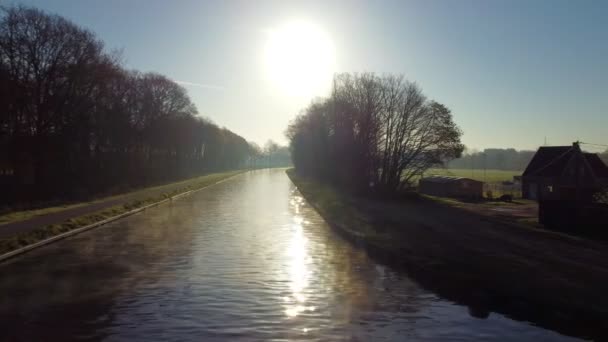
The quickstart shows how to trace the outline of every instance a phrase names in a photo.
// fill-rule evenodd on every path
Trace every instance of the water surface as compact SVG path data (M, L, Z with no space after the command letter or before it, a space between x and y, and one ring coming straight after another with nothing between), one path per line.
M308 340L333 341L471 340L564 341L573 339L526 323L514 321L498 314L481 319L470 316L467 308L442 299L422 288L406 276L374 262L363 252L337 236L305 201L282 170L261 170L244 174L186 197L34 251L0 265L0 320L2 336L9 340L55 340L76 339L91 340L256 341L285 341Z

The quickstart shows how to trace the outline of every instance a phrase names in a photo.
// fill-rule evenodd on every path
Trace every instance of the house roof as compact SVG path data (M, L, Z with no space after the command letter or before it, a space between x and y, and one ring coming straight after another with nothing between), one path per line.
M432 176L425 177L420 180L421 181L436 183L452 183L465 180L468 181L482 183L479 181L468 178L462 177L445 176L437 175L430 175Z
M597 177L604 178L608 178L608 166L601 160L597 154L593 153L584 153L584 155L591 168L596 176Z
M567 166L572 157L581 150L572 146L554 146L550 147L540 147L521 176L559 177L563 171ZM596 177L603 178L608 178L608 168L599 157L596 153L581 153Z
M547 166L550 163L560 157L566 154L572 150L572 146L552 146L548 147L544 146L540 147L524 171L522 176L527 176L532 174Z

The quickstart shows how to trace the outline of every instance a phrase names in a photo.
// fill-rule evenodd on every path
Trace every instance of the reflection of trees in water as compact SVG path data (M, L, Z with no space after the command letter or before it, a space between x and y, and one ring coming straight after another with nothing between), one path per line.
M333 317L344 323L353 323L374 320L374 317L362 317L365 313L380 312L402 316L406 320L417 320L416 314L429 304L433 296L429 295L416 284L404 276L395 273L389 269L369 259L366 252L359 248L354 248L331 231L313 209L307 206L300 206L300 214L304 219L304 233L308 240L315 240L315 243L311 243L309 253L312 258L323 259L313 263L315 267L311 281L317 283L319 287L327 287L329 296L327 307Z

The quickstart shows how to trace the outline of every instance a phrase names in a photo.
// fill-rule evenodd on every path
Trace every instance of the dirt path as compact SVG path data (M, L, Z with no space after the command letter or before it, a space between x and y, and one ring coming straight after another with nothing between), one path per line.
M354 204L376 223L374 227L381 227L379 233L398 246L401 255L408 259L407 266L431 280L431 287L436 286L438 291L455 291L456 298L461 297L467 301L484 298L480 301L504 301L508 311L526 314L533 312L536 320L541 316L569 317L581 324L590 323L589 327L563 327L581 330L595 329L608 321L608 297L605 292L608 285L608 243L569 236L539 229L527 228L502 222L470 211L430 202L417 202L397 203L359 200ZM602 336L607 332L600 328ZM556 317L548 317L549 322Z
M89 205L81 206L56 212L34 217L30 219L10 223L0 226L0 239L4 239L15 235L29 232L45 226L64 222L72 218L89 214L108 208L118 205L126 204L132 200L129 195L124 198L116 199L98 202Z
M4 224L0 226L0 240L9 238L16 235L30 232L49 225L62 223L72 218L90 214L112 207L122 205L136 201L142 201L147 199L161 196L164 194L182 190L187 191L189 186L201 180L204 176L141 190L119 196L115 196L100 200L92 203L42 215L33 217L28 219ZM224 178L218 177L218 181L237 174L238 173L227 173ZM207 176L220 176L220 174L211 174Z

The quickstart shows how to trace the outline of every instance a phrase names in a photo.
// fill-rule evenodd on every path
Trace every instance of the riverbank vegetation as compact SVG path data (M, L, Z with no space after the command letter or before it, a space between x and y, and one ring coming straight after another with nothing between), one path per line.
M388 264L402 269L424 286L442 296L470 307L470 313L483 319L493 311L504 313L516 319L525 320L568 334L601 339L606 337L605 327L608 322L608 300L604 294L604 284L608 283L608 252L603 244L551 232L513 225L422 197L398 200L381 200L367 196L357 196L343 191L330 184L299 174L291 168L287 173L303 196L340 235L366 249L371 255Z
M292 165L288 146L282 146L272 140L268 140L262 148L254 142L250 143L251 147L251 156L249 162L249 167L253 169L262 168L288 167Z
M65 207L56 207L12 213L0 216L0 225L29 219L35 217L81 207L86 213L86 207L93 204L106 202L111 203L119 203L94 212L69 218L62 222L49 222L45 225L37 229L16 234L4 239L0 239L0 255L54 236L110 218L147 205L153 204L172 197L189 191L201 189L236 175L245 171L228 171L230 172L215 173L157 187L153 187L104 199L98 201Z
M220 127L200 115L183 87L167 77L156 73L145 73L125 69L119 54L109 52L95 34L61 17L31 7L15 6L0 9L0 187L0 205L57 200L83 200L100 193L118 189L130 189L164 183L215 171L244 167L251 153L251 146L244 138L225 128Z
M289 125L286 134L289 139L292 159L298 173L330 182L340 188L359 193L376 193L385 194L399 192L409 187L414 179L432 167L444 165L445 161L459 157L465 147L459 142L462 133L453 120L451 112L446 106L426 98L419 86L399 76L389 75L380 76L366 72L366 74L343 74L335 75L332 92L328 98L313 103Z

